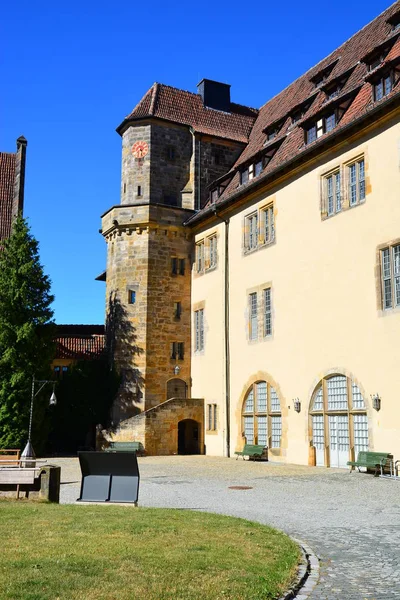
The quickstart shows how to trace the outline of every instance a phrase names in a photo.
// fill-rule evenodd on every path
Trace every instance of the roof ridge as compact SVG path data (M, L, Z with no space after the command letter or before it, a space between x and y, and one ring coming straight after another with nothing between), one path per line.
M156 103L158 98L159 83L155 82L152 87L152 97L150 105L149 112L150 115L154 115Z
M153 85L155 85L159 86L158 90L160 87L167 88L174 90L178 92L183 92L191 95L196 97L201 95L199 93L190 91L163 83L158 82ZM231 101L230 104L236 106L250 109L252 110L259 111L259 109L258 108L247 105L234 102Z
M400 8L400 0L395 0L395 2L388 7L370 21L360 29L343 42L340 46L335 49L322 59L303 73L284 88L268 100L261 106L259 110L263 108L270 102L288 89L297 82L304 77L309 73L315 69L335 53L342 49L342 47L355 37L358 35L375 21L381 17L384 13L390 11L390 9L398 3ZM340 60L341 56L340 54L337 58ZM358 60L354 65L358 64Z

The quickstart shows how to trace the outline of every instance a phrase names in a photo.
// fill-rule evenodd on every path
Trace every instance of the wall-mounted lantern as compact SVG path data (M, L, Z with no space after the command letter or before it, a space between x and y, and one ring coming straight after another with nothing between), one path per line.
M175 375L179 375L180 371L180 366L178 365L177 364L174 368L174 373Z
M296 398L294 399L293 400L293 404L295 412L300 413L301 409L301 403L299 399L300 398Z
M379 411L381 408L381 399L378 393L371 395L372 403L373 408L377 411Z

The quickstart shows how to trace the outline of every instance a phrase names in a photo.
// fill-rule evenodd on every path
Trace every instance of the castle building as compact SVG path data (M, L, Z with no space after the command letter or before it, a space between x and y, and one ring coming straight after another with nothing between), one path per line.
M151 455L193 451L229 457L246 442L268 446L270 460L343 467L362 450L388 451L400 457L399 361L400 313L400 2L395 3L330 55L257 110L231 103L229 85L204 79L194 94L156 83L119 127L122 149L121 203L102 216L102 232L107 242L107 298L109 315L119 309L120 320L115 329L115 356L128 382L115 407L116 437L141 441Z

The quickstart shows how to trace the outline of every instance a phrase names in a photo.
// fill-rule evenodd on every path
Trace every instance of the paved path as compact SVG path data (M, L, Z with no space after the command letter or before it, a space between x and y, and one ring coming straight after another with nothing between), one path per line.
M377 478L372 476L333 469L316 468L208 457L177 457L148 457L139 459L141 478L139 501L140 506L179 508L208 511L241 517L274 526L309 544L321 559L321 578L309 600L383 600L400 599L400 482ZM51 459L62 466L61 503L74 502L79 494L80 470L76 459ZM235 485L250 486L250 490L230 490Z

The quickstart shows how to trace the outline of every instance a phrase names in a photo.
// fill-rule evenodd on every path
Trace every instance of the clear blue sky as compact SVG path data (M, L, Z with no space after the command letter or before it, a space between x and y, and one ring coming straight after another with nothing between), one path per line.
M256 107L260 106L325 56L390 5L390 0L337 0L333 2L244 2L220 0L197 2L100 1L70 0L66 2L21 0L3 5L1 38L2 74L0 129L0 151L15 151L15 139L22 134L28 139L25 214L40 245L41 260L52 282L56 323L104 323L105 284L93 280L106 266L106 244L99 233L101 213L119 202L121 149L116 127L155 81L194 91L199 80L204 77L230 83L232 101Z

